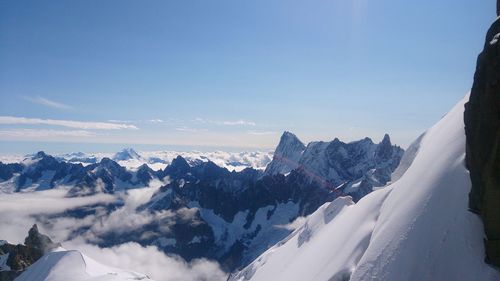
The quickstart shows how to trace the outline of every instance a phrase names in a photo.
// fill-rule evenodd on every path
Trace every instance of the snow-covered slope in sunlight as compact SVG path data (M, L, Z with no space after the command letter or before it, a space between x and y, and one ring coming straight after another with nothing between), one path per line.
M468 100L468 95L423 136L417 153L411 165L398 181L388 187L375 191L363 198L356 204L346 204L346 198L340 198L324 206L307 218L305 224L280 243L267 251L239 273L233 275L229 280L298 280L333 281L348 280L352 281L379 280L389 281L454 280L500 280L500 272L484 264L483 230L480 218L468 211L467 204L471 185L468 173L464 165L465 141L463 119L464 103ZM328 214L332 208L337 211Z
M19 276L15 281L101 281L118 281L141 280L151 280L148 276L138 273L105 266L86 256L82 253L78 251L67 251L63 249L60 251L56 251L46 254Z

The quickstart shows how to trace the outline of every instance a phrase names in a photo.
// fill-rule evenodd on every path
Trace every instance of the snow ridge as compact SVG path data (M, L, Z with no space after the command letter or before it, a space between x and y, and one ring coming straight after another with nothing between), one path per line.
M111 281L146 280L151 280L147 275L106 266L101 264L78 251L72 250L68 251L62 248L47 254L31 266L16 279L16 281L65 281L69 280L76 281Z

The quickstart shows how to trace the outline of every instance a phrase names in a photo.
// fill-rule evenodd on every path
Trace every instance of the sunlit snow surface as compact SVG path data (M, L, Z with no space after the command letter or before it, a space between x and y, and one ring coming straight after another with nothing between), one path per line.
M68 251L62 249L46 254L15 280L18 281L105 281L151 280L148 276L138 273L110 267L103 265L90 258L78 251Z
M500 273L484 263L483 236L482 223L477 216L468 211L468 195L471 185L468 173L464 166L465 140L463 119L464 103L468 100L468 95L434 126L428 130L422 139L413 162L401 178L389 187L372 192L354 205L345 196L325 205L307 218L304 225L283 241L267 251L239 273L233 275L229 280L276 280L296 281L316 280L335 281L347 280L356 281L377 280L392 281L431 280L435 281L462 280L500 280ZM336 209L332 216L328 209Z

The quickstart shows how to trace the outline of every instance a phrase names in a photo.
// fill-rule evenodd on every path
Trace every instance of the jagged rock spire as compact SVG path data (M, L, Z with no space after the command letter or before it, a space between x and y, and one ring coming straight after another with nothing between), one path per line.
M40 251L42 255L45 251L46 251L50 250L59 246L59 244L54 243L49 237L45 235L40 233L38 229L37 224L34 224L29 231L24 243L27 247L35 249Z
M295 134L285 131L282 135L279 143L274 153L273 159L271 163L267 166L265 173L270 175L279 174L285 174L296 168L297 168L299 159L306 147Z

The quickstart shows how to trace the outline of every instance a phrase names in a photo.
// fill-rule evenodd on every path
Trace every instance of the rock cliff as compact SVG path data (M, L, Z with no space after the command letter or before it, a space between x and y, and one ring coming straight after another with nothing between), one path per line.
M469 197L469 208L480 215L484 224L486 237L485 241L486 261L500 267L500 41L500 22L498 18L490 28L487 34L484 49L478 57L474 81L469 101L466 105L464 118L467 141L466 146L466 163L469 170L472 183L472 187ZM500 14L500 0L497 4L497 14Z

